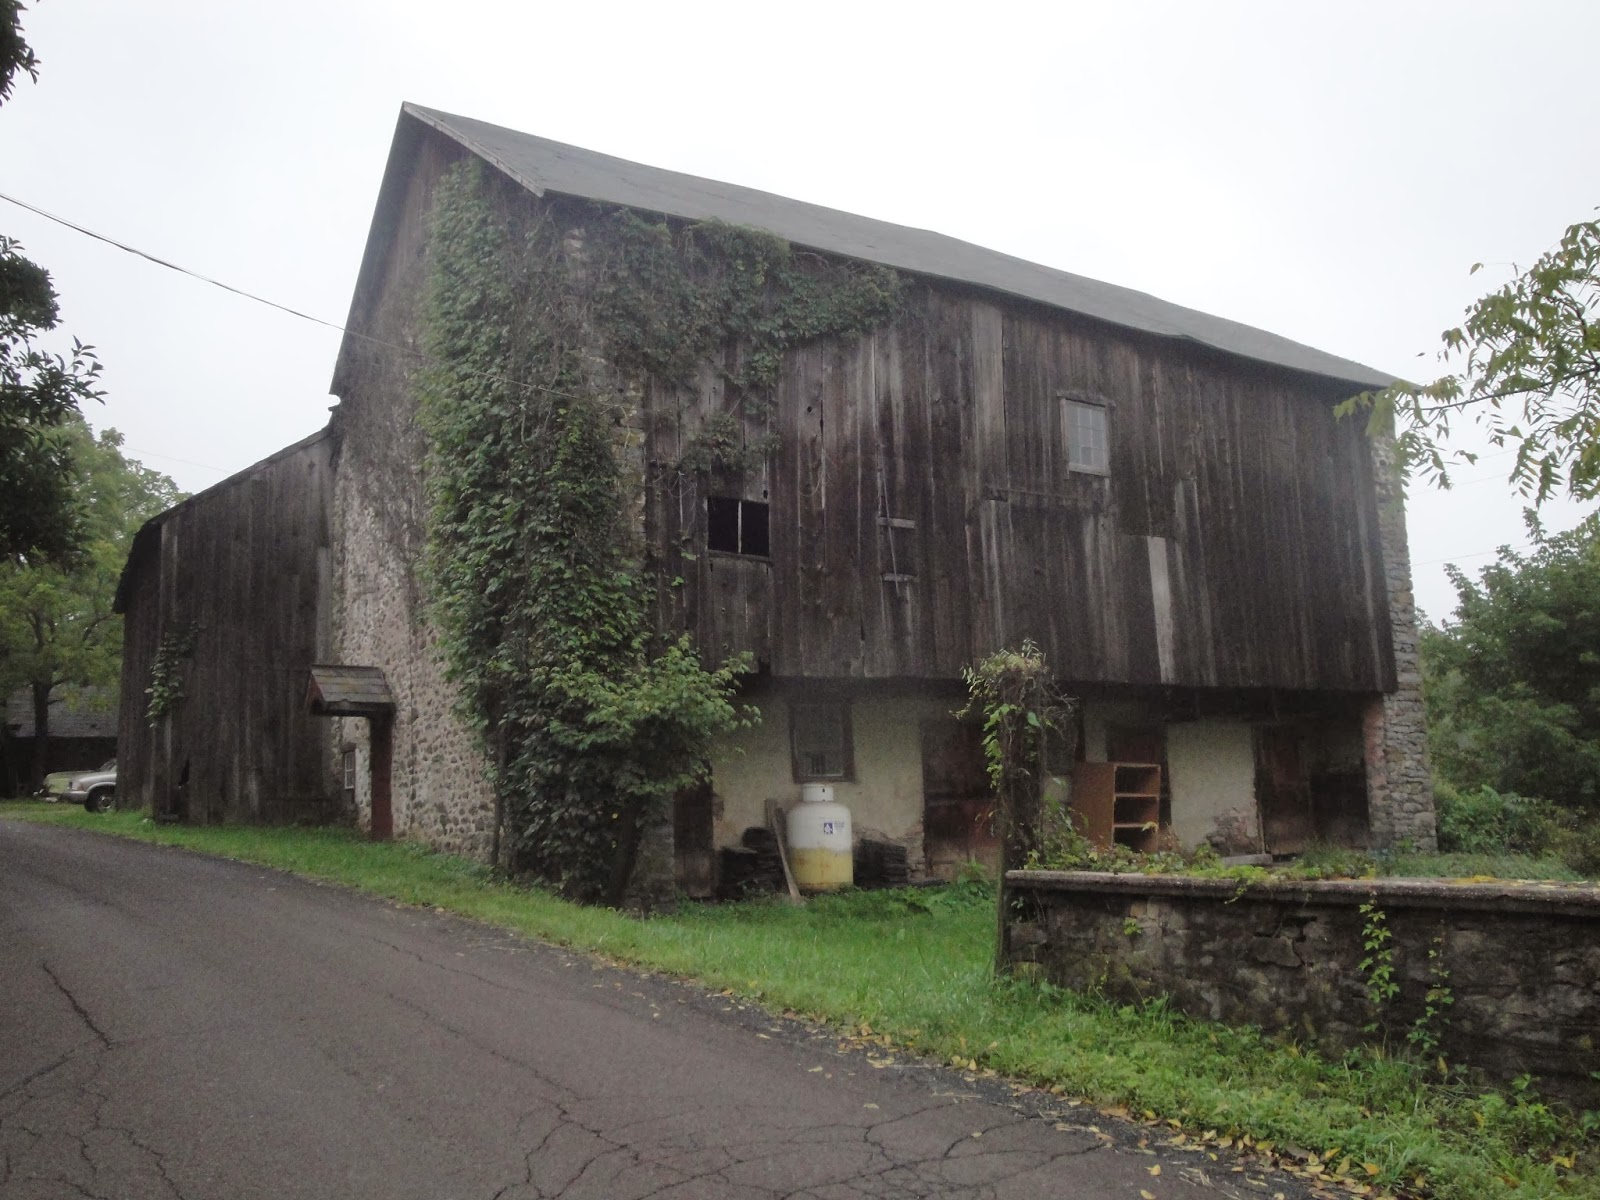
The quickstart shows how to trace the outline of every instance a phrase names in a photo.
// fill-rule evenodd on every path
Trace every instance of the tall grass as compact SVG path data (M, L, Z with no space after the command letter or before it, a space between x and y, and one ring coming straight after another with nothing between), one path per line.
M509 886L476 865L404 843L380 845L342 831L153 825L130 813L104 816L34 805L0 805L0 816L20 815L278 867L405 903L438 907L535 937L695 980L858 1033L865 1027L894 1047L1114 1106L1179 1122L1190 1131L1297 1146L1327 1155L1375 1190L1422 1187L1444 1200L1481 1200L1486 1197L1600 1197L1590 1158L1589 1121L1553 1111L1527 1092L1484 1094L1442 1079L1429 1067L1368 1049L1331 1059L1245 1031L1180 1017L1161 1005L1119 1006L1036 982L992 978L993 898L980 886L831 897L798 908L773 902L688 907L677 915L637 919Z

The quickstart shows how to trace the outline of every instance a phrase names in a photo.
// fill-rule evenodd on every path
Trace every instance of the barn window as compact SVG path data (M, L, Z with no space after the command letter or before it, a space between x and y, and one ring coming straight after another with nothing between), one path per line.
M795 704L791 708L791 736L794 777L797 782L847 780L853 777L853 759L849 704L841 702Z
M1107 409L1104 405L1069 399L1066 403L1067 440L1069 467L1074 470L1105 474L1109 469L1109 441Z
M709 497L707 501L707 544L709 550L764 558L769 556L769 505L764 502L722 497Z
M879 517L881 578L885 581L899 583L914 580L916 576L915 542L916 521L904 518Z

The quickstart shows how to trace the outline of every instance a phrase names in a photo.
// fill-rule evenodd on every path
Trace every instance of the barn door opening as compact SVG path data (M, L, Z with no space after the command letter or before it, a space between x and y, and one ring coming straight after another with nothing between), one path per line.
M380 668L373 667L337 665L312 665L304 704L313 715L329 717L364 718L368 721L370 760L370 834L375 841L392 839L394 828L392 797L392 750L396 702Z
M691 898L704 899L714 895L716 888L714 840L714 814L712 785L709 779L679 792L674 799L673 822L676 884L680 891Z
M1304 850L1316 833L1309 788L1303 768L1299 733L1295 728L1282 726L1257 727L1255 738L1256 766L1256 790L1263 838L1267 852L1277 855L1298 853Z
M924 806L924 845L929 873L939 878L953 878L964 864L975 859L991 870L999 868L1000 848L994 820L995 804L986 769L979 726L950 719L924 721L921 732Z

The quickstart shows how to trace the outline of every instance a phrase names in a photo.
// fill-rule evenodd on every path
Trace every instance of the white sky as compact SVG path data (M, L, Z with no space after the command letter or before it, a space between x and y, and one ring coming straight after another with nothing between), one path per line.
M600 4L465 0L33 0L23 24L43 67L0 111L0 191L200 272L338 323L344 318L399 106L405 99L637 160L931 229L1252 324L1397 374L1428 375L1438 334L1515 263L1527 264L1600 202L1592 53L1600 38L1600 5L1588 0L1463 3L992 3ZM166 271L0 202L0 226L55 275L67 330L99 348L108 398L91 422L121 428L133 453L195 491L322 427L338 334ZM1413 487L1409 518L1419 603L1437 617L1454 606L1442 561L1477 570L1499 543L1525 543L1518 500L1501 480L1504 457L1459 472L1466 485L1447 495ZM1545 519L1564 528L1578 511L1557 503Z

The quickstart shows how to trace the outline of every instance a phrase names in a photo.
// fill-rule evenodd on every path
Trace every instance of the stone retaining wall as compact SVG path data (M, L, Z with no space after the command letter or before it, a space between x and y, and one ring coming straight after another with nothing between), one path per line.
M1399 879L1251 884L1189 877L1015 871L1005 876L1013 914L1007 921L1005 957L1012 965L1033 963L1055 984L1128 1002L1165 995L1176 1009L1201 1018L1263 1027L1332 1052L1382 1035L1401 1045L1422 1015L1429 986L1446 986L1452 1001L1428 1027L1446 1060L1475 1067L1498 1082L1533 1073L1547 1092L1583 1108L1600 1107L1600 1088L1589 1075L1600 1068L1600 888L1531 884L1465 884ZM1398 997L1375 1013L1361 963L1368 902L1384 915Z

